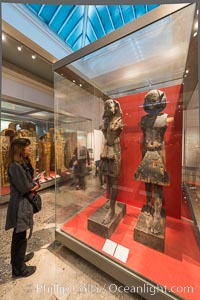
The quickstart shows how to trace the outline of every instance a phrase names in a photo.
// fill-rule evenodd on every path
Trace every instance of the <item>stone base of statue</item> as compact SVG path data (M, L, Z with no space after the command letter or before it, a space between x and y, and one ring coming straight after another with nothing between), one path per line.
M124 216L126 212L126 204L120 202L116 202L115 210L115 214L110 223L106 224L102 224L104 216L105 216L108 211L108 208L107 208L109 201L108 201L91 215L88 219L88 230L89 230L105 238L110 238L113 233Z
M136 224L134 228L134 240L158 251L163 252L164 252L165 236L166 215L165 211L162 207L161 215L160 224L160 233L154 235L151 231L152 226L153 222L153 217L150 215L145 214L144 210L144 206L139 216Z

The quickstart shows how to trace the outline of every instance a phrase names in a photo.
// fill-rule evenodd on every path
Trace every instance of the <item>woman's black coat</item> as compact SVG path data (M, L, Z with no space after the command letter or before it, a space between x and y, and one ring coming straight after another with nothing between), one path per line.
M8 230L12 228L16 228L16 233L21 232L33 227L33 209L32 205L24 195L26 193L30 191L34 187L33 178L33 167L29 164L24 164L22 165L16 162L12 162L8 169L8 173L10 180L10 200L8 206L5 229Z

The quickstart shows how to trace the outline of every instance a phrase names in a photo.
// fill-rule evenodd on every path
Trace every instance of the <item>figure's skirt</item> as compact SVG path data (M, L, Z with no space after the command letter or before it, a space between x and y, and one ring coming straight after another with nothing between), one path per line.
M117 143L112 146L105 145L102 153L101 154L100 170L103 175L107 176L118 177L120 172L121 162L121 152L120 145L121 144Z
M137 169L135 174L134 177L136 180L141 181L148 183L156 184L166 186L168 186L170 182L169 181L169 177L167 171L163 162L162 158L157 151L147 151L141 163Z
M100 170L101 173L106 176L117 177L119 176L120 169L120 165L118 160L116 159L101 159Z

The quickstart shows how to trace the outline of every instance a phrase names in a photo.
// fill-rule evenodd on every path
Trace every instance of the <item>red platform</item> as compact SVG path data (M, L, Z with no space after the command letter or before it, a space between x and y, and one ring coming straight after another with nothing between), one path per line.
M127 262L124 264L118 261L133 271L149 279L159 285L163 286L177 294L183 298L190 300L195 300L200 299L200 288L199 284L200 280L200 252L192 223L175 219L171 217L167 217L166 229L165 252L161 253L153 249L147 247L133 240L133 229L140 211L140 209L127 205L127 212L110 239L111 240L126 247L130 250ZM85 209L63 225L61 230L69 234L100 252L105 242L105 239L87 230L87 218L100 207L107 199L103 197L100 197ZM189 285L192 290L188 293L186 290Z

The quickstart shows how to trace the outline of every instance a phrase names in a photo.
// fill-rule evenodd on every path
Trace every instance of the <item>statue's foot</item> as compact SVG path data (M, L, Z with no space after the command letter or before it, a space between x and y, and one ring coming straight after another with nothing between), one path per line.
M106 209L109 209L110 207L110 200L108 200L105 206Z
M154 218L152 224L151 229L151 233L156 235L161 233L161 225L160 218L158 219L157 217L155 220Z
M151 228L151 233L155 235L157 235L161 233L161 231L155 228Z
M106 184L102 184L101 187L102 189L106 189Z
M144 214L149 216L152 215L153 215L153 207L147 204L143 206L142 212L144 212Z
M114 216L114 211L111 211L109 208L109 210L102 222L102 224L106 225L109 224Z

